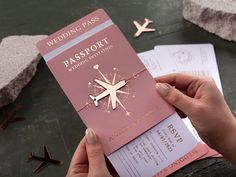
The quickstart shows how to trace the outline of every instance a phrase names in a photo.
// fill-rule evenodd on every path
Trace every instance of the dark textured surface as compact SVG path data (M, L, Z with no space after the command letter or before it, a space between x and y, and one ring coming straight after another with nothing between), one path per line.
M226 99L234 113L236 113L236 81L235 77L236 73L236 43L225 41L216 36L205 31L185 21L182 16L182 4L180 0L151 0L147 1L141 0L102 0L49 0L0 0L0 39L6 36L16 34L50 34L78 19L98 8L104 8L119 27L137 52L152 49L155 45L162 44L212 43L215 47L224 93ZM45 64L41 59L36 75L27 87L25 87L16 102L24 106L18 115L26 118L25 121L12 124L6 131L0 133L0 177L26 177L30 176L49 177L56 177L65 176L71 157L78 143L84 134L85 127L81 121L61 89ZM172 175L177 177L192 176L202 176L225 177L236 176L235 168L223 159L207 159L189 165ZM39 153L43 153L43 144L47 144L53 158L65 161L63 167L49 166L37 175L32 174L33 169L38 165L38 162L27 163L28 154L32 151ZM144 34L139 39L134 39L133 36L135 29L131 22L135 19L142 21L144 17L148 17L155 22L154 26L158 29L155 33ZM11 104L5 109L11 109ZM0 121L4 120L1 115Z

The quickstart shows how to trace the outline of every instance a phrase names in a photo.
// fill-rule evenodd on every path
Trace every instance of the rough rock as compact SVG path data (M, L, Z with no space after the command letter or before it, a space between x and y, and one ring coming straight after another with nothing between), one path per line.
M186 20L188 20L193 23L198 25L206 30L219 36L230 41L236 41L236 0L183 0L183 15Z
M23 35L21 36L10 36L5 38L0 41L0 108L14 101L17 97L21 91L23 87L27 85L31 79L35 74L37 67L37 65L41 57L36 47L36 43L40 40L46 37L46 35L42 35L32 36Z

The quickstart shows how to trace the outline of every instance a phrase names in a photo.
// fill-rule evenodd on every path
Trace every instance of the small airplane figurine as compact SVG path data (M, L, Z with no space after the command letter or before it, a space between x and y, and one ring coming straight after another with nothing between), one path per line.
M116 94L120 88L121 88L126 85L127 82L124 80L121 81L115 84L110 84L97 79L94 80L94 81L105 89L106 89L105 91L100 94L96 96L89 95L92 100L94 101L96 107L97 105L98 107L98 101L105 97L109 95L109 101L111 100L112 107L113 111L116 107L116 103L117 101L120 105L121 104L119 99L117 98ZM120 92L122 92L121 90Z
M156 30L153 28L147 28L148 25L154 22L146 18L143 20L145 21L143 25L141 26L137 21L133 21L133 22L137 29L137 31L134 35L134 37L138 37L144 32L152 32Z
M35 160L42 161L41 165L40 163L39 165L35 170L34 172L35 174L39 172L39 171L47 166L47 165L52 164L58 165L62 165L64 163L61 161L52 159L50 155L46 146L44 144L44 157L40 157L40 156L33 155L33 154L31 151L30 156L29 155L28 161Z

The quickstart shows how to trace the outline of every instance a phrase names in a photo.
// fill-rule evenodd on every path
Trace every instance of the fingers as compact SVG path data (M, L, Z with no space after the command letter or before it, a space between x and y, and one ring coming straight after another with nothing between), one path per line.
M194 81L199 80L199 77L187 74L177 73L172 73L174 74L170 74L162 76L155 78L156 81L162 83L167 83L173 86L174 86L179 89L184 89L188 88L189 85Z
M85 136L81 141L76 150L74 154L68 171L67 176L73 176L76 174L82 174L89 173L90 176L110 176L110 174L107 168L103 152L103 149L98 137L96 135L92 129L87 129L85 135Z
M167 84L159 83L157 83L156 86L157 91L158 91L165 100L174 106L185 114L189 116L192 112L192 108L194 107L194 104L196 104L196 100L184 94L180 91L173 87Z
M88 172L88 170L87 165L88 161L86 153L86 149L85 145L86 141L85 138L83 138L77 148L72 158L68 172L67 176L71 176L71 175L79 173L83 173Z
M72 163L78 163L76 164L81 163L87 163L88 161L86 154L85 139L86 138L83 138L77 148L72 158L72 162L71 160Z
M98 138L93 130L89 128L89 129L86 130L86 147L89 164L89 174L91 174L91 175L96 172L102 172L104 175L104 173L109 174L106 164L105 160L102 146L100 142L99 143L99 138Z

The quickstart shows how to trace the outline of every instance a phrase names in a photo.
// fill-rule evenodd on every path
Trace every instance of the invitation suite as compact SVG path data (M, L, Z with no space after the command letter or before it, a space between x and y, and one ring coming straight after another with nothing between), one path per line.
M104 151L120 175L126 177L135 176L129 172L142 167L152 169L151 170L138 171L139 175L145 177L152 176L197 146L197 141L175 112L174 108L167 103L156 91L154 80L135 52L119 29L101 8L51 35L37 44L39 50L46 62L48 66L72 104L87 127L93 128L100 138L104 149ZM132 166L125 172L123 168L128 159ZM126 153L126 157L122 156Z

